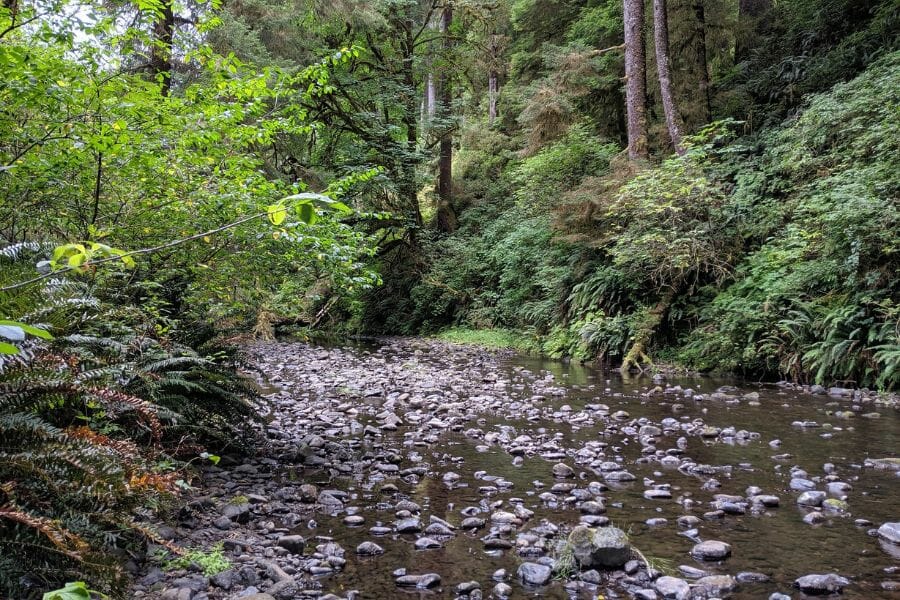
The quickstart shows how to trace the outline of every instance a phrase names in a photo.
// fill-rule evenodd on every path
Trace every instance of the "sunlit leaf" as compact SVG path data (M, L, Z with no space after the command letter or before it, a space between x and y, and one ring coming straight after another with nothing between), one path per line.
M269 220L272 224L277 226L283 223L287 216L287 210L285 206L280 204L270 205L267 209L267 215Z

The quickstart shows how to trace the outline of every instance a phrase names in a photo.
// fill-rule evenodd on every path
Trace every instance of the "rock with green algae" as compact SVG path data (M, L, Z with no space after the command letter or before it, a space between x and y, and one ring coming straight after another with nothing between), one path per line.
M625 532L615 527L610 526L593 529L583 526L578 526L573 529L568 538L568 542L572 549L574 557L584 570L598 567L607 568L621 568L632 556L632 550Z

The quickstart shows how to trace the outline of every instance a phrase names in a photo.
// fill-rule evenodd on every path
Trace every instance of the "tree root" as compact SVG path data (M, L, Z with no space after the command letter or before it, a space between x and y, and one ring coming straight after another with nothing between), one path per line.
M630 371L632 367L636 368L641 373L645 372L645 368L642 364L652 368L653 363L652 359L645 353L645 342L642 340L634 343L624 358L620 370L621 373L626 374Z
M644 373L647 369L652 368L653 362L645 350L652 336L662 321L665 313L674 299L676 288L672 287L665 291L654 307L647 312L646 318L633 337L633 343L623 360L620 371L626 377L632 368L636 368L640 373Z

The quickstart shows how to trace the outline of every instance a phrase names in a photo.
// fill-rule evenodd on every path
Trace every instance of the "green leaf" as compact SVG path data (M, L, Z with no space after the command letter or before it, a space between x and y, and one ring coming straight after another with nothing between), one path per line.
M287 216L287 210L285 206L281 204L274 205L270 205L267 209L267 215L269 220L273 225L277 226L284 222Z
M327 207L332 210L346 214L352 213L353 211L349 206L339 201L335 201L330 204Z
M298 205L298 212L300 220L308 225L312 225L317 220L317 215L314 208L311 204L307 203L302 203Z
M68 266L77 269L81 267L86 261L87 255L82 253L72 255L68 259Z
M7 355L13 355L19 353L19 348L12 344L5 342L0 342L0 354Z
M84 245L75 243L70 243L68 244L62 245L55 248L52 257L54 261L58 261L63 258L76 254L86 254L86 249Z
M351 208L345 204L322 194L310 192L305 192L286 197L281 201L286 202L298 202L298 211L302 205L311 203L320 208L327 210L348 214L354 212Z
M43 600L91 600L91 592L84 582L69 582L64 587L54 591L48 592L43 595Z

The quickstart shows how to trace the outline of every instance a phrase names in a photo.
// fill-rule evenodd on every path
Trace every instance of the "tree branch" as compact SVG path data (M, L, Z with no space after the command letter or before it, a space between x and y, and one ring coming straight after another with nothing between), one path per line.
M173 240L157 246L130 251L116 256L112 256L88 262L78 267L93 266L116 261L121 261L124 257L154 253L205 237L219 233L256 219L267 216L267 213L257 213L211 230L189 236L181 239ZM19 289L58 275L75 270L76 267L68 267L49 272L28 280L0 288L0 292L9 291Z

